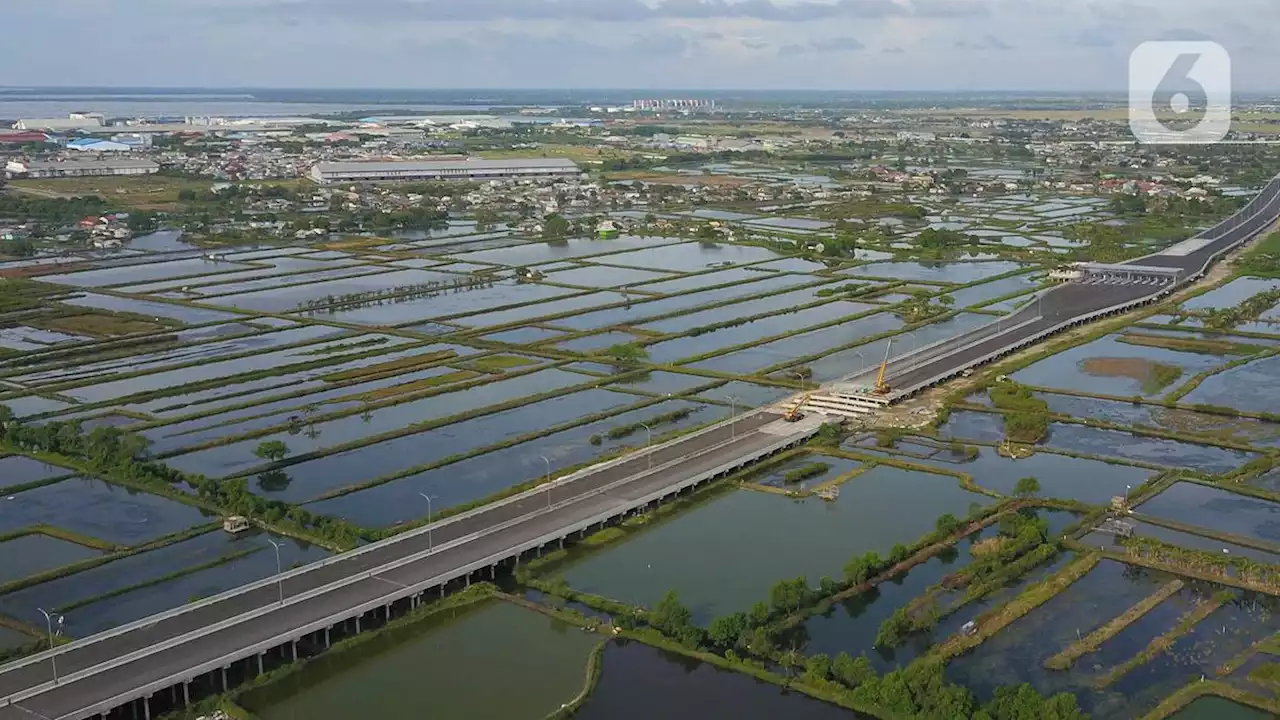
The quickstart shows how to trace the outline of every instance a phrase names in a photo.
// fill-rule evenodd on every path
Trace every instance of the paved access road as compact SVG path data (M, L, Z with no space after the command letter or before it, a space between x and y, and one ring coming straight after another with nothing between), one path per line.
M261 617L114 670L61 686L20 704L51 717L62 717L91 697L138 685L141 679L179 667L196 667L195 659L213 655L267 634L287 631L388 594L397 588L429 579L514 546L519 539L540 537L633 497L641 497L658 488L672 486L705 470L781 440L778 435L759 432L761 427L778 420L777 414L757 413L655 449L651 456L642 453L553 485L550 490L534 491L434 525L431 532L410 532L367 552L349 554L331 563L314 565L283 581L286 599L373 572L373 576L348 584L301 603L279 607L277 584L267 584L117 635L63 650L58 656L59 673L64 678L108 662L255 611L268 611ZM16 663L0 670L0 700L53 680L49 661ZM382 575L378 569L428 550L429 543L438 550L433 555ZM0 706L0 718L7 718L6 709ZM649 474L650 463L660 472ZM618 488L599 492L621 482Z
M1089 314L1146 298L1153 298L1168 290L1168 286L1069 283L1044 293L1038 302L1031 302L996 325L983 327L915 356L891 362L887 375L889 385L896 390L909 390L949 374L973 362L1016 346L1061 324ZM1186 280L1204 272L1215 257L1248 240L1272 226L1280 215L1280 178L1273 181L1243 209L1227 220L1197 236L1203 243L1198 249L1184 254L1179 252L1180 244L1160 253L1130 261L1125 264L1178 268ZM857 379L865 385L868 375L863 374ZM988 340L974 343L984 337Z

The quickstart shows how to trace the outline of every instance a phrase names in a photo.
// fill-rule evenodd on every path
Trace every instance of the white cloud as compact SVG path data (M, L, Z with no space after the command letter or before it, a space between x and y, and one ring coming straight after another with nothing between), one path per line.
M1266 88L1276 82L1270 70L1280 64L1276 22L1241 22L1241 17L1280 19L1280 4L1272 0L1232 0L1231 20L1215 4L1194 0L804 0L131 0L107 4L98 0L42 0L5 7L6 41L0 48L0 85L462 87L801 87L855 89L1121 89L1129 48L1156 37L1210 36L1249 61L1237 63L1239 87ZM49 27L58 30L57 52L47 44Z

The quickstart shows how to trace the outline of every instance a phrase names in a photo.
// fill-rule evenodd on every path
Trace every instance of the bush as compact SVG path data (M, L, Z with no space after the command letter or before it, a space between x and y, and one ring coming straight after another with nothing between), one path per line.
M788 484L794 484L823 474L831 469L831 464L820 462L813 462L788 472L783 475L784 482Z

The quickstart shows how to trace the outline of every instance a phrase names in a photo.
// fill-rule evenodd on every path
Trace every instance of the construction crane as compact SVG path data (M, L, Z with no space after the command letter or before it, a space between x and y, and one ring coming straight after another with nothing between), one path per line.
M806 393L784 416L784 420L788 422L797 422L803 419L804 415L801 411L804 406L810 399L812 393Z
M885 383L885 377L892 347L892 338L890 338L886 346L885 358L880 367L874 387L874 393L878 395L885 395L889 394L891 390L890 386Z

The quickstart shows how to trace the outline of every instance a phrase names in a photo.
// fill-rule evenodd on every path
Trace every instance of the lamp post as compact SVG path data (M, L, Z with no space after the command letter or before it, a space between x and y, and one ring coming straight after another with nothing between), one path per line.
M650 426L645 423L639 423L646 430L647 434L646 453L648 460L648 469L652 470L652 454L651 450L652 440L652 431Z
M58 634L60 634L65 619L62 615L55 613L51 613L41 608L37 608L46 618L51 655L50 657L53 675L53 681L56 686L59 680L56 662L56 655L53 651L55 647L55 633L53 627L54 623L53 618L57 617Z
M429 552L433 550L432 527L432 497L423 492L418 494L427 501L428 507L428 513L427 518L428 526L428 548Z
M551 464L549 459L545 456L540 456L546 465L547 504L547 508L551 509L552 505L551 498Z
M280 551L282 544L268 537L267 540L274 548L277 562L277 580L279 600L280 605L284 604L283 584L281 558Z
M736 439L736 404L738 400L737 396L730 395L725 398L731 402L731 439Z

